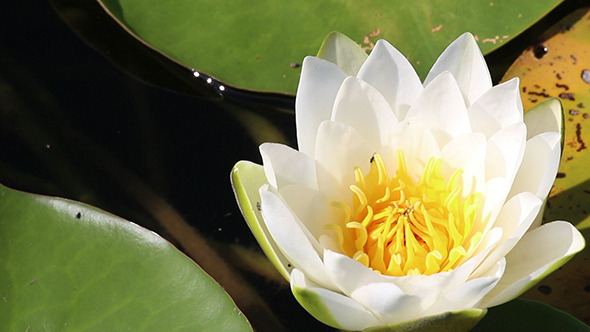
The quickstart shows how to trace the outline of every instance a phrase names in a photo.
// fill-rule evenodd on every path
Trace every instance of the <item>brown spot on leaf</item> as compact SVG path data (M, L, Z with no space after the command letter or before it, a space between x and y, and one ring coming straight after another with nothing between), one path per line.
M551 294L552 290L551 287L545 285L541 285L537 288L542 294L547 295Z
M559 98L563 99L572 100L570 101L575 101L575 97L574 93L560 93L559 96Z
M576 126L576 139L579 144L579 146L577 150L576 151L578 152L584 149L586 149L586 145L582 137L582 127L580 123L577 123Z
M565 89L567 91L569 90L569 86L565 84L556 83L555 85L556 87Z

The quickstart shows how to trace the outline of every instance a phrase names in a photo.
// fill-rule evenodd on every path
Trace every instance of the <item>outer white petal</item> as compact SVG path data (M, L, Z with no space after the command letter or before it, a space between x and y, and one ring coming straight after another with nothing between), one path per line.
M326 193L328 197L332 197L343 202L350 203L352 198L349 186L355 183L354 172L355 167L360 167L366 174L370 167L370 160L372 155L375 151L369 147L364 138L353 128L347 124L329 121L325 121L320 126L318 130L318 135L316 143L316 154L318 181L320 191Z
M489 270L487 275L470 280L449 292L439 299L422 314L424 315L432 315L445 312L463 310L475 307L481 300L499 281L504 271L506 263L504 257L495 264L493 268Z
M463 98L456 81L450 72L443 72L435 77L408 111L407 118L414 116L428 126L434 134L440 145L445 144L450 138L462 135L471 132L471 128L467 112Z
M572 256L583 248L585 244L584 238L578 230L568 222L560 221L555 221L536 228L525 234L514 249L506 257L507 261L506 270L503 277L497 285L483 300L479 307L490 307L504 303L516 297L569 260Z
M487 65L483 56L473 36L469 33L465 33L452 42L437 60L431 69L424 82L424 86L428 86L441 73L445 71L450 71L456 79L468 106L474 102L484 93L492 87L491 79Z
M371 312L364 308L361 304L349 297L317 286L300 271L294 268L291 275L291 288L295 297L304 308L317 319L322 322L333 327L349 330L363 330L375 326L384 325L384 323L376 318Z
M273 143L265 143L260 146L260 151L266 176L269 182L273 187L278 188L291 184L301 184L312 189L317 189L317 181L315 165L315 161L310 157L285 145Z
M349 77L344 80L336 97L332 114L333 121L346 123L357 130L372 147L379 147L384 145L387 138L392 127L398 123L388 103L385 99L382 94L370 85L355 77Z
M408 295L403 293L398 287L391 283L373 283L360 286L350 296L356 300L375 314L375 315L388 324L392 324L418 318L420 317L424 306L422 297L417 295ZM431 292L424 288L423 292Z
M330 119L334 100L341 84L347 75L334 63L315 57L306 57L303 62L302 71L298 88L295 106L296 112L296 122L298 146L300 151L314 158L314 152L317 129L319 125L322 121Z
M274 241L284 255L291 263L291 265L304 271L312 279L323 287L332 288L332 283L326 273L322 262L318 252L321 248L319 244L297 218L294 214L276 194L262 188L260 192L262 204L262 214L266 225Z
M367 53L354 41L342 33L336 32L331 32L326 38L321 46L317 56L327 60L337 65L348 75L355 76L367 58Z
M532 192L541 199L545 199L548 195L558 170L561 153L560 141L561 137L559 133L555 132L547 132L536 136L527 141L526 148L522 163L515 178L510 195L511 196L524 191Z
M407 61L406 57L385 40L379 40L358 73L358 77L367 82L377 89L384 96L391 106L398 120L404 119L407 111L419 96L423 89L422 83L411 64Z
M448 178L457 170L461 168L464 172L462 176L463 180L463 195L466 196L474 192L483 192L485 187L485 165L487 146L487 142L485 136L480 133L470 133L452 139L448 144L444 146L441 152L443 163L442 173Z
M497 247L486 258L473 274L475 277L483 275L489 269L499 260L503 258L517 243L529 228L539 213L543 201L527 191L513 197L505 204L497 218L494 227L500 227L503 231L503 235Z
M496 177L503 177L507 179L510 184L513 181L522 161L526 146L526 126L521 122L509 126L502 129L492 136L488 141L488 147L486 161L486 177L488 180Z
M331 205L332 200L328 199L324 193L309 188L301 185L289 185L280 189L279 194L290 210L294 212L298 219L311 234L314 239L319 239L324 235L333 235L333 232L325 229L324 226L331 224L339 224L343 218L341 210ZM321 247L325 246L320 241Z
M519 90L519 81L517 77L508 81L493 87L482 95L475 103L470 106L468 110L473 130L479 132L483 132L487 137L491 137L497 130L523 121L523 108Z

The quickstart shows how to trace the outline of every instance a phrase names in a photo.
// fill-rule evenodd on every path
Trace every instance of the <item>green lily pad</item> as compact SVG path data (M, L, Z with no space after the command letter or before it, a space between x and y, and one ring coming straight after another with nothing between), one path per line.
M367 50L371 50L377 39L387 39L408 57L421 77L425 75L437 57L448 44L465 31L470 31L476 36L484 53L490 52L513 38L542 17L558 4L560 0L515 1L497 0L468 2L457 0L444 1L426 0L410 2L404 1L278 1L268 0L250 2L240 1L211 1L199 0L177 1L142 0L98 0L119 23L140 40L185 66L194 68L235 87L259 91L289 93L295 93L300 71L297 67L305 56L314 54L324 38L330 31L339 31L349 36Z
M522 331L590 331L590 326L584 324L570 315L542 303L521 299L516 299L502 305L488 309L486 316L470 332Z
M86 205L65 200L28 194L0 186L0 320L3 330L12 331L70 330L75 331L149 331L251 331L250 325L228 295L203 271L192 261L155 233Z
M563 104L565 133L564 138L564 148L558 175L548 201L544 217L545 221L564 220L572 222L583 234L587 243L590 243L590 175L587 168L590 163L590 8L585 8L577 11L557 23L540 38L540 43L525 50L507 72L502 80L519 77L521 81L521 94L525 109L529 109L549 97L559 98ZM542 281L539 286L528 291L524 296L531 299L542 301L574 315L586 323L590 324L590 303L588 299L590 288L590 247L586 246L584 250L576 255L572 260Z

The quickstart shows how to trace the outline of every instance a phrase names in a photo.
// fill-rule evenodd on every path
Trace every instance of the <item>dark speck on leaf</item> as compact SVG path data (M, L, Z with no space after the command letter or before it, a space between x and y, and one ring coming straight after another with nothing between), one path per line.
M541 44L537 44L539 45L534 46L533 51L534 54L537 59L541 59L548 51L547 47Z
M290 65L291 68L299 68L300 66L300 64L295 62L291 62Z
M570 100L574 101L575 100L574 93L560 93L559 96L559 98L564 99Z
M80 219L81 218L81 214L79 211L76 215L76 219Z
M566 173L560 172L558 172L556 176L558 178L564 178L566 177Z
M569 112L569 114L574 115L579 115L580 113L580 111L572 109L570 109Z
M549 295L552 291L551 287L544 285L542 285L538 287L538 289L541 293L545 295Z

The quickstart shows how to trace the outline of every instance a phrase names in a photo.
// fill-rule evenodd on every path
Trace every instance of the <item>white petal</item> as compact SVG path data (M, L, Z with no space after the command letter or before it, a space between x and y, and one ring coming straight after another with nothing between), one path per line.
M456 311L463 310L475 307L481 300L498 282L504 272L506 262L503 258L494 265L493 269L490 269L488 275L470 280L449 292L439 299L422 314L426 316L451 311Z
M348 77L344 81L336 97L332 114L333 121L346 123L357 130L366 140L372 147L379 147L383 145L388 137L392 127L398 122L383 95L370 85L355 77Z
M504 177L498 177L487 181L484 195L485 199L481 218L478 217L478 224L474 228L478 230L486 230L486 231L492 227L503 205L510 190L510 184Z
M331 282L325 271L324 267L318 252L322 248L319 244L279 197L267 190L260 189L262 212L263 217L270 234L281 251L294 267L303 270L311 278L316 282L324 287L331 287Z
M393 152L399 150L403 151L406 162L408 166L408 172L415 178L422 176L424 168L431 157L440 158L440 149L437 141L433 134L424 123L414 117L405 120L394 128L391 133L390 143ZM395 163L392 161L387 163L389 174L394 174L394 170Z
M337 65L348 75L355 76L367 58L367 53L354 41L344 34L337 32L331 32L326 38L321 46L317 56L327 60Z
M561 103L558 98L550 98L530 109L524 114L524 122L526 123L528 132L527 136L527 140L544 132L554 132L563 133L563 111Z
M519 81L517 77L508 81L493 87L482 95L476 102L469 107L468 111L472 122L473 130L483 132L488 137L492 136L498 129L523 121L523 108L519 90ZM483 120L491 121L494 124L500 126L494 131L496 127L487 123L483 123Z
M487 145L486 137L480 133L470 133L452 139L448 144L444 146L441 152L443 163L443 174L448 179L455 171L459 169L463 170L463 195L468 195L475 192L483 192L485 187L485 164Z
M462 95L457 83L450 72L443 72L435 78L430 83L409 110L407 116L409 118L414 116L428 126L434 134L440 145L445 144L449 138L459 136L471 132L470 122Z
M355 183L354 173L355 167L360 167L366 175L370 167L370 161L371 157L375 151L370 148L363 137L353 128L343 123L325 121L319 126L316 148L316 158L317 164L318 184L321 191L327 194L327 196L346 203L350 203L352 198L352 192L348 189L350 185Z
M440 288L435 287L430 283L422 283L421 287L413 294L406 294L396 283L397 277L386 276L376 273L350 257L327 250L324 254L324 262L328 273L334 282L344 294L348 295L373 312L384 321L391 324L419 317L421 311L432 304L440 292ZM428 276L408 276L424 279Z
M318 126L322 121L330 119L334 100L342 82L346 78L346 74L334 63L315 57L306 57L303 62L301 76L297 92L295 107L296 111L296 122L298 146L300 151L312 157L314 156L315 143Z
M301 185L290 185L280 189L279 194L290 210L294 212L298 219L309 231L314 239L319 239L323 235L332 235L333 232L325 229L324 226L331 224L340 224L344 218L340 209L335 208L331 204L332 200L328 199L324 193L309 188Z
M497 218L494 227L500 227L503 231L503 235L497 248L491 252L481 265L477 269L474 273L476 277L485 273L489 269L499 260L505 256L517 243L530 227L540 210L542 204L541 200L532 194L527 192L523 192L513 197L505 204Z
M419 96L423 89L422 84L412 65L407 60L404 55L387 42L383 40L379 40L358 73L358 77L372 85L384 96L391 106L398 120L404 119L407 111Z
M488 141L488 147L486 159L486 177L488 180L496 177L505 177L510 184L514 179L522 160L526 146L526 127L523 122L511 125L502 129L492 136Z
M545 199L549 193L557 172L561 155L560 152L561 147L560 144L561 136L556 132L547 132L536 136L527 141L523 160L514 181L511 192L509 196L525 191L531 192L541 199Z
M298 302L311 314L317 319L322 322L333 327L348 330L363 330L373 326L384 325L384 323L377 319L371 312L364 308L361 304L347 296L325 289L319 287L312 282L298 269L293 269L291 276L291 289Z
M351 295L351 297L373 312L375 315L388 324L392 324L414 319L419 318L424 307L423 300L420 296L404 294L398 287L390 283L372 283L357 288Z
M474 102L484 93L492 87L491 78L484 58L473 36L469 33L465 33L458 38L448 46L446 50L442 53L433 66L424 82L424 86L428 85L441 73L445 71L450 71L456 79L468 106Z
M262 158L265 172L268 181L273 187L278 188L291 184L301 184L311 189L317 189L317 181L315 165L315 161L310 157L285 145L273 143L264 143L259 147Z
M578 230L568 222L560 221L555 221L536 228L525 234L519 243L506 257L507 261L506 270L503 277L497 285L483 300L480 307L490 307L504 303L516 297L531 287L545 276L558 268L584 247L584 238Z
M486 111L482 110L475 104L468 109L468 113L473 132L479 132L484 134L488 138L500 130L502 127L496 118L495 120L492 115Z

